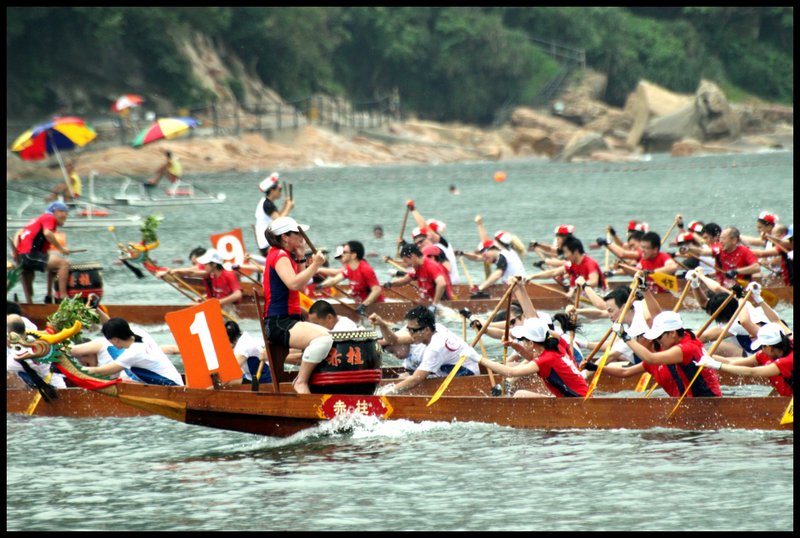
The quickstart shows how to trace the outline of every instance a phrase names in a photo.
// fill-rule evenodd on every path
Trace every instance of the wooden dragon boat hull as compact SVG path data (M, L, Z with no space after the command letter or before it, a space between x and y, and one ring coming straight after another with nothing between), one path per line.
M632 429L671 428L695 430L736 429L793 430L793 424L779 424L791 399L784 397L734 397L685 399L676 413L668 417L677 402L675 398L641 398L595 397L585 401L578 398L494 398L463 396L442 396L433 406L427 406L428 396L389 396L310 394L306 395L226 390L211 390L132 384L118 384L116 397L128 404L187 424L271 436L285 437L330 420L345 412L369 415L385 420L481 422L511 427L548 430L563 429Z
M56 416L84 418L145 416L151 413L124 404L118 400L110 400L101 394L75 387L58 390L59 398L51 402L41 401L34 411L34 416ZM492 384L488 375L455 377L448 387L446 394L450 396L491 396ZM12 387L12 382L7 382L7 413L24 414L36 392L21 384ZM598 394L608 394L634 390L640 377L618 378L607 375L602 375L596 390ZM430 397L439 388L442 378L428 378L408 392L409 395ZM538 376L528 376L514 380L514 387L545 394L547 390ZM761 378L747 378L723 374L720 378L720 383L724 386L751 384L765 385L769 382ZM381 385L398 382L396 376L402 371L402 367L385 367ZM281 393L293 393L291 382L283 382L280 387ZM250 390L249 386L234 385L222 389L235 391ZM270 393L274 391L271 384L262 383L259 388L260 392ZM503 376L495 375L494 382L502 386L505 380Z
M147 325L164 323L165 313L191 306L184 304L106 304L111 316L122 316L130 322ZM393 322L401 321L408 310L414 307L414 303L407 301L388 300L382 303L376 303L366 308L367 314L376 313L388 321ZM476 314L490 312L496 305L498 298L444 301L442 305L457 310L465 308ZM57 305L21 303L21 307L26 316L39 326L43 327L47 317L57 309ZM542 310L553 311L563 310L571 301L554 293L552 296L538 295L531 295L531 299L535 307ZM338 314L360 322L358 314L354 310L354 305L349 299L343 299L339 302L321 297L331 302ZM236 316L247 319L256 319L257 314L252 295L245 295L242 304L236 306ZM663 310L672 310L678 300L677 296L670 294L659 294L654 297ZM783 288L766 288L777 295L780 300L788 304L793 304L792 286ZM683 305L685 309L699 308L691 295L687 295Z

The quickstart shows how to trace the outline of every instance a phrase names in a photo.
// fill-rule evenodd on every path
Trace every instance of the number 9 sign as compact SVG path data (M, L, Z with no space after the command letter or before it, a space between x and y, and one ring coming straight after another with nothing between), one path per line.
M240 227L230 231L209 236L212 245L220 254L225 262L224 267L230 270L232 264L241 265L245 263L245 249L243 243L243 236ZM250 274L252 271L245 269L239 269L244 274Z

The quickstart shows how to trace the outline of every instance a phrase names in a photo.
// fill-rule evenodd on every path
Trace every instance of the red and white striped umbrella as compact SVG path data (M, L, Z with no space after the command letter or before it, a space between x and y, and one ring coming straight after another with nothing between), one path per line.
M145 101L141 96L134 94L125 94L116 99L112 105L111 110L118 113L126 109L141 105Z

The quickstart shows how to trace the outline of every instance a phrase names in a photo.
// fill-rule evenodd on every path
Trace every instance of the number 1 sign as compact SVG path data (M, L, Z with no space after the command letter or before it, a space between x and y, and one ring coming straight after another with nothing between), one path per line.
M212 375L216 374L222 383L242 378L242 371L235 358L225 329L220 302L216 299L211 299L188 308L167 313L165 318L179 348L183 362L186 378L186 385L191 388L207 388L213 385Z

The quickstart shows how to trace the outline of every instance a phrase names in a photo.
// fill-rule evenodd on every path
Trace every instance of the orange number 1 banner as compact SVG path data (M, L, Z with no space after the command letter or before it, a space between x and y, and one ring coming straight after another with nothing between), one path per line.
M165 319L179 348L183 362L186 378L186 385L191 388L207 388L213 385L212 374L217 374L221 383L242 378L242 371L235 357L227 336L222 315L221 305L218 299L210 299L191 307L167 313Z

